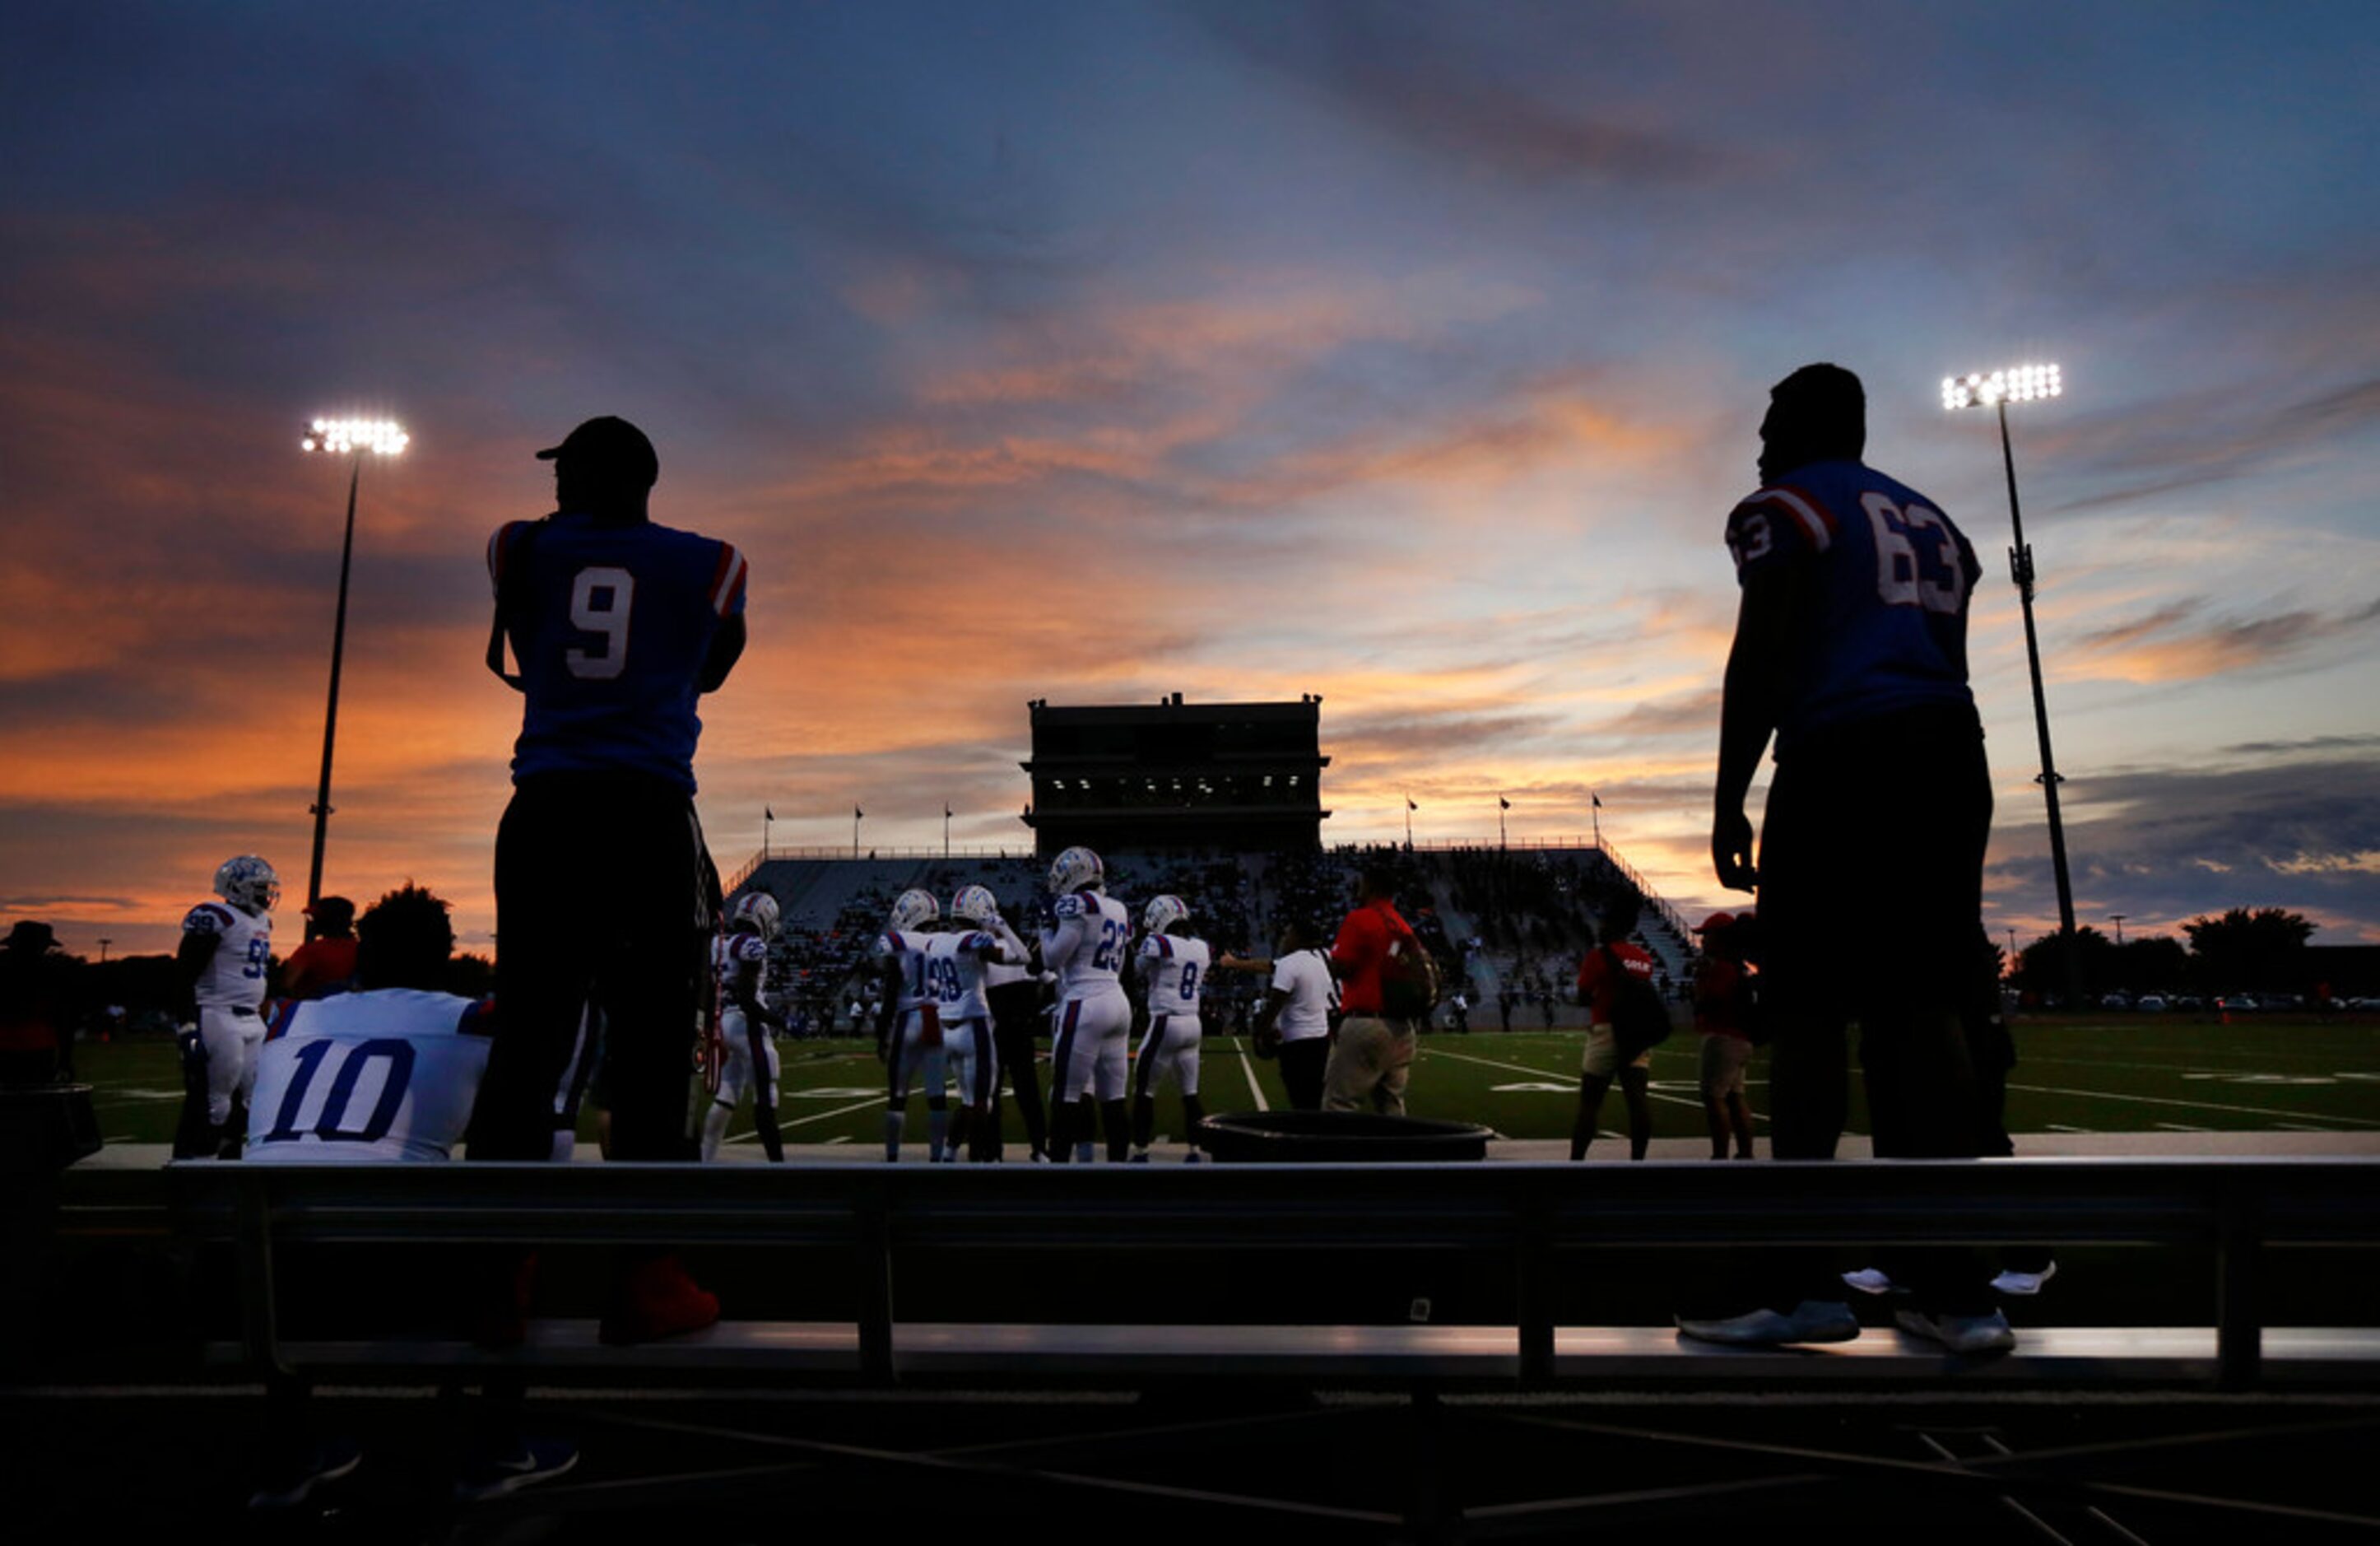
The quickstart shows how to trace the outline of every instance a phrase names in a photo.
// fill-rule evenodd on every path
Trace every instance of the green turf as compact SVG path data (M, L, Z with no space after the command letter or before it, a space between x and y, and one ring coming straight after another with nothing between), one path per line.
M2016 1030L2021 1064L2010 1077L2010 1131L2308 1130L2380 1133L2380 1018L2277 1016L2245 1018L2230 1027L2196 1019L2131 1016L2019 1021ZM1426 1036L1413 1074L1408 1108L1415 1114L1480 1122L1512 1138L1562 1138L1570 1132L1581 1039L1577 1031ZM782 1121L788 1142L880 1143L882 1069L864 1041L782 1043ZM180 1106L180 1076L170 1042L138 1041L78 1048L79 1075L93 1084L102 1133L112 1143L168 1141ZM1215 1037L1204 1048L1202 1090L1208 1113L1287 1105L1275 1065L1245 1056L1237 1040ZM1653 1055L1655 1117L1659 1136L1692 1137L1703 1131L1695 1088L1696 1038L1682 1031ZM1184 1127L1171 1090L1159 1098L1159 1132L1179 1137ZM1751 1066L1750 1100L1756 1114L1766 1109L1766 1057ZM1851 1130L1866 1131L1864 1108L1854 1087ZM912 1136L923 1139L923 1101L912 1100ZM1607 1102L1606 1124L1625 1122L1616 1096ZM748 1115L731 1127L731 1140L749 1141ZM1008 1136L1022 1134L1012 1113Z

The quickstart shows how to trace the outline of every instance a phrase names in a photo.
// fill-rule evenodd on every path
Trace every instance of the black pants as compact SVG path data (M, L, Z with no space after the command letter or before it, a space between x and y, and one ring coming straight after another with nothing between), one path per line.
M1322 1109L1324 1079L1330 1042L1326 1035L1283 1041L1277 1057L1293 1110L1318 1111Z
M1028 980L991 988L987 996L993 1014L994 1036L999 1073L1011 1086L1029 1146L1038 1153L1045 1149L1048 1128L1041 1092L1037 1081L1036 1038L1042 1017L1038 1011L1038 986Z
M469 1139L472 1159L543 1160L551 1157L557 1098L570 1069L583 1009L591 995L604 1005L612 1157L626 1160L693 1160L697 1153L686 1119L699 994L712 916L710 870L689 799L666 783L634 775L554 773L522 781L501 823L496 847L497 1027Z
M1844 1125L1848 1097L1850 1021L1860 1023L1859 1054L1878 1158L1973 1158L1985 1153L1981 1102L1961 1014L1971 1003L1980 923L1981 874L1992 809L1988 771L1973 708L1959 704L1882 715L1807 738L1779 762L1765 814L1760 857L1764 1004L1772 1029L1770 1113L1776 1159L1833 1159ZM1928 1250L1893 1254L1894 1270L1929 1307L1965 1314L1989 1309L1988 1270L1978 1251ZM1840 1299L1843 1292L1819 1253L1795 1253L1771 1278L1762 1297L1781 1310L1802 1297Z

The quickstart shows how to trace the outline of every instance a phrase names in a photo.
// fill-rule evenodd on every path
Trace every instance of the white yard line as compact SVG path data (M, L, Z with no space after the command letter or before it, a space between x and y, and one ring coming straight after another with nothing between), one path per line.
M2071 1098L2117 1101L2202 1111L2217 1111L2289 1119L2302 1119L2307 1114L2297 1111L2203 1101L2183 1100L2095 1090L2082 1090L2010 1083L2007 1090ZM2380 1120L2343 1115L2325 1115L2321 1119L2370 1128L2380 1128Z
M2093 1128L2058 1124L2044 1124L2047 1131L2073 1134L2086 1134L2094 1132Z
M2216 1130L2204 1126L2160 1121L2151 1125L2155 1128L2161 1130L2187 1133L2206 1133Z
M1480 1065L1533 1075L1540 1078L1575 1078L1577 1075L1500 1062L1431 1047L1425 1049L1418 1054L1470 1063ZM1650 1098L1700 1112L1704 1109L1702 1101L1666 1093L1656 1089L1647 1091ZM1768 1119L1764 1114L1753 1113L1755 1120L1765 1122Z
M885 1098L881 1096L793 1120L781 1122L781 1129L786 1129L825 1120L853 1112L883 1105Z
M1259 1085L1246 1044L1243 1042L1238 1051L1252 1097L1259 1113L1269 1111L1269 1103Z

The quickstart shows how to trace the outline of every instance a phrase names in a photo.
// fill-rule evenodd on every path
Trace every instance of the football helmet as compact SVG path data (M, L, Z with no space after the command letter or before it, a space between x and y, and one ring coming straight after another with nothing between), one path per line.
M937 900L929 892L913 888L903 893L893 905L889 917L888 928L895 932L913 931L938 920L941 908Z
M1189 908L1180 897L1170 894L1159 895L1148 902L1143 913L1143 926L1146 932L1152 935L1164 933L1175 924L1186 919L1190 914Z
M990 926L1001 919L996 897L989 888L977 884L962 888L953 898L950 909L951 916L983 926Z
M225 860L217 870L212 885L216 894L236 907L255 917L269 912L276 906L282 891L274 870L265 859L249 854Z
M738 899L733 910L731 920L732 925L748 925L764 942L774 939L779 930L781 915L779 907L773 896L765 892L755 891L747 894Z
M1052 895L1062 895L1085 889L1103 890L1105 883L1104 867L1099 856L1088 847L1077 846L1066 848L1054 860L1049 874L1048 888Z

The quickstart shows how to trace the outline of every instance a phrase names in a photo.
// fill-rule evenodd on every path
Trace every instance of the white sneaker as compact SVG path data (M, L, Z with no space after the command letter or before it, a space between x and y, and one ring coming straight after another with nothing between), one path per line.
M1804 1299L1788 1315L1763 1307L1732 1318L1707 1320L1676 1319L1681 1334L1698 1340L1735 1345L1770 1345L1801 1343L1835 1343L1854 1340L1862 1329L1846 1303Z
M2016 1345L2016 1335L2003 1314L1997 1309L1984 1315L1932 1314L1911 1308L1896 1311L1896 1323L1905 1333L1939 1343L1953 1353L1967 1354L2005 1351Z
M1883 1270L1872 1267L1841 1273L1840 1278L1846 1285L1859 1292L1873 1296L1907 1292L1893 1282Z
M2058 1272L2057 1262L2051 1260L2045 1263L2039 1272L2034 1272L2012 1270L2004 1271L1992 1280L1991 1287L2002 1294L2020 1296L2034 1296Z

